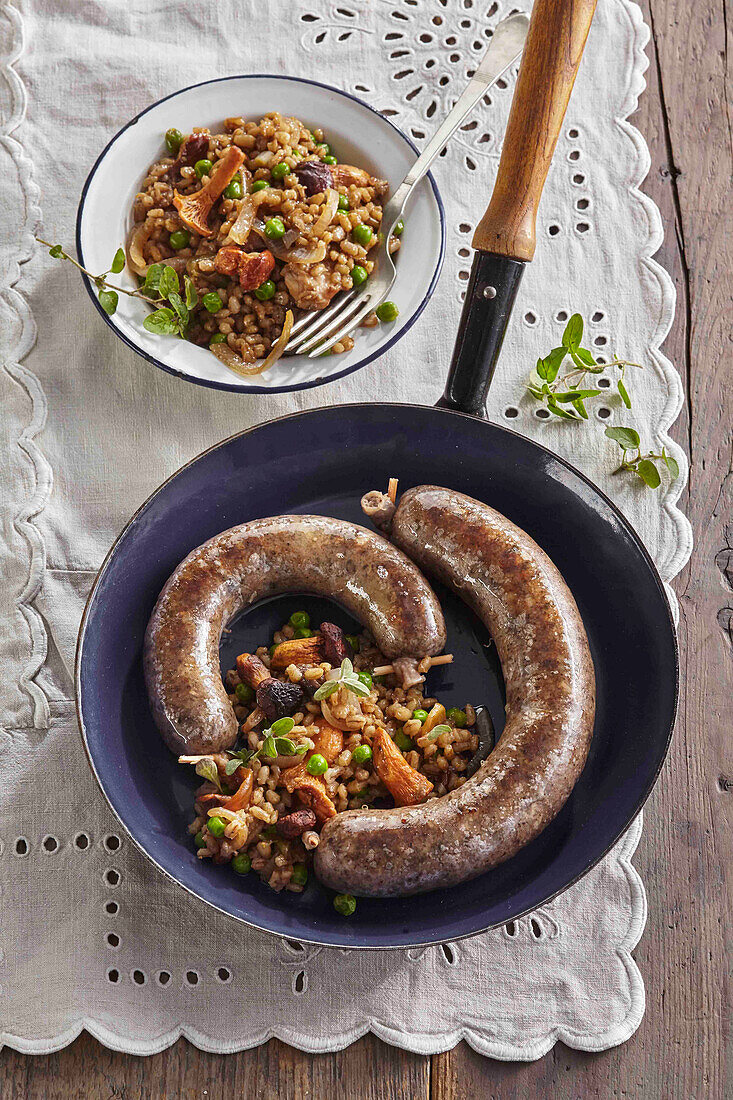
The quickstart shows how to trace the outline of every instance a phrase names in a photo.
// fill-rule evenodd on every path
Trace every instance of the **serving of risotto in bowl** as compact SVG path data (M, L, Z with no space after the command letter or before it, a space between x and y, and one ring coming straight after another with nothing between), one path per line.
M381 230L382 205L415 160L415 148L393 124L353 96L318 83L283 77L251 76L219 79L185 89L149 107L115 136L97 161L85 185L77 218L77 246L80 262L91 272L107 270L118 247L124 246L127 264L117 280L139 297L124 296L112 316L103 309L92 281L86 284L103 318L128 345L158 367L200 384L241 391L279 392L315 386L355 371L386 350L408 330L426 304L437 280L444 252L444 218L436 187L430 177L420 184L395 234L386 242ZM339 292L359 287L370 278L388 248L398 273L388 303L330 352L317 358L283 353L292 324L306 313L325 309Z

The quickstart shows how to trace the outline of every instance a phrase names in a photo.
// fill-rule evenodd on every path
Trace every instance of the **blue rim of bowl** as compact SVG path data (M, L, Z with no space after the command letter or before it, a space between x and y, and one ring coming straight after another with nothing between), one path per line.
M422 301L403 327L383 345L355 364L335 374L289 385L267 387L255 385L245 386L194 377L168 365L146 352L120 330L102 308L95 293L92 281L86 274L82 275L87 291L98 313L119 339L138 355L153 365L175 377L204 387L244 394L271 394L295 392L325 385L354 373L385 353L401 339L418 319L432 296L442 269L446 248L446 218L442 199L432 173L428 172L426 177L430 184L438 207L441 239L439 256L430 284ZM87 193L98 167L118 138L150 111L168 100L193 89L234 80L248 79L252 80L267 79L282 80L319 87L355 102L374 114L393 129L406 143L415 154L419 156L419 150L407 135L394 123L357 96L329 84L305 78L266 73L262 74L235 74L189 85L159 99L140 112L116 133L103 149L89 173L82 189L76 220L76 248L79 261L84 266L84 259L81 244L81 230Z
M207 448L183 464L160 484L136 510L120 531L107 552L94 580L86 601L77 637L74 664L74 698L77 721L87 760L95 780L110 810L137 849L168 879L184 891L220 912L248 926L272 935L288 936L285 930L274 930L231 911L183 883L156 858L137 838L115 807L96 768L82 712L81 664L88 617L103 576L123 538L167 485L185 470L209 454L265 426L298 418L322 411L324 406L309 410L301 410L276 417L233 434ZM611 852L642 811L658 780L669 753L679 711L680 651L678 634L665 584L653 558L642 539L617 505L584 473L547 447L513 429L492 423L492 427L531 443L591 488L618 519L631 538L655 581L667 613L673 644L674 668L674 689L668 734L655 771L638 800L628 823L602 851L586 861L584 868L564 886L511 917L515 922L554 900L580 881ZM297 939L312 945L368 951L410 949L434 946L444 941L444 936L412 942L355 945L299 933ZM494 929L506 922L502 920L450 936L452 942L470 938ZM443 409L448 415L470 420L483 419L454 409ZM381 402L381 406L408 410L414 407L411 403ZM345 409L374 406L351 402L339 407Z

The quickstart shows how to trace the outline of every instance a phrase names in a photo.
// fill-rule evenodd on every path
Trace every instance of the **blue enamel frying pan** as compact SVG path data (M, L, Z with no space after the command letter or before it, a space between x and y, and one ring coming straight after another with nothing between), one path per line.
M494 197L477 234L477 251L449 380L439 408L384 403L319 409L275 420L221 442L179 470L146 501L116 541L100 571L87 604L79 636L76 675L79 720L91 765L109 804L136 844L162 871L194 895L248 924L298 940L337 946L381 948L445 942L486 930L535 909L578 880L606 854L640 811L665 760L676 711L678 662L675 632L662 583L643 544L613 504L579 472L534 442L482 419L481 412L521 272L532 254L534 214L592 14L594 0L536 0ZM157 734L147 701L140 658L146 623L165 580L190 550L222 530L253 518L283 513L315 513L362 522L359 501L364 491L386 485L390 476L399 476L401 489L424 483L443 484L491 504L528 532L557 564L572 590L586 626L596 670L598 694L595 731L588 762L566 806L542 834L510 860L477 879L444 891L403 899L359 899L356 913L348 920L334 911L331 894L312 878L302 895L276 894L251 875L244 878L197 858L187 830L197 778L178 765ZM430 672L430 692L450 706L470 702L487 707L499 735L503 726L504 685L494 649L481 624L456 597L438 588L448 627L448 650L455 654L454 664ZM222 669L230 668L237 653L256 647L296 608L355 629L341 608L304 594L257 604L233 623L221 650Z

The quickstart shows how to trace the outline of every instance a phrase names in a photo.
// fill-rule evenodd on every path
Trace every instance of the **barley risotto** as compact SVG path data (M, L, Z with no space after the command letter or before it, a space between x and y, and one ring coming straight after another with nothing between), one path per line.
M179 762L193 766L205 781L195 792L195 816L189 827L199 858L230 865L237 874L257 873L274 891L303 892L322 825L341 811L369 806L411 805L450 792L465 783L470 762L480 747L474 707L449 709L425 692L424 680L431 666L452 662L450 654L422 660L409 687L398 686L390 665L366 632L349 636L331 622L312 630L308 613L297 610L273 635L272 644L237 656L236 667L227 671L225 683L241 729L236 749L207 756L180 756ZM333 904L348 917L357 904L349 895L338 895Z
M300 120L273 112L256 122L234 117L226 119L221 134L197 127L187 137L173 127L164 134L168 155L152 164L133 204L134 226L126 249L129 266L147 288L157 291L164 268L171 267L179 277L178 291L186 306L188 339L209 349L227 366L243 375L262 373L282 354L294 319L304 310L323 310L337 292L364 284L372 274L381 237L382 202L389 185L360 166L340 164L321 127L310 131ZM368 327L397 318L394 303L384 303L379 317L373 313L363 322ZM388 246L391 253L398 251L403 225L399 221ZM338 355L353 348L353 338L345 337L331 350Z

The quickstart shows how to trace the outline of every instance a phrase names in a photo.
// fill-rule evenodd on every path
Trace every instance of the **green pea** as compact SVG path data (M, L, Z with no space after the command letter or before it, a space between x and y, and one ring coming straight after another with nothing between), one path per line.
M180 229L175 231L170 235L169 240L170 246L176 250L184 249L189 243L190 235L186 230Z
M313 636L311 631L305 627L298 627L294 632L294 637L300 639L308 638Z
M358 672L357 677L361 683L365 685L371 691L373 684L373 680L372 675L367 671L366 670Z
M202 179L203 175L210 175L213 169L213 164L211 160L205 158L195 162L194 169L195 173L198 179Z
M318 753L314 753L310 758L306 766L306 770L313 776L319 776L324 774L328 768L328 763L325 757Z
M224 835L226 824L224 820L217 816L213 816L209 818L207 823L209 831L214 837L218 838Z
M238 875L245 875L249 873L251 869L251 857L245 853L239 853L231 860L231 867Z
M239 683L236 687L235 692L237 699L242 703L249 703L254 697L254 692L251 686L244 683Z
M224 196L230 199L241 199L243 196L243 184L240 176L236 175L225 189Z
M352 282L355 287L357 287L365 283L368 278L368 274L365 268L359 264L355 264L352 269L351 274Z
M467 723L467 716L465 711L455 707L449 709L446 716L453 726L457 728L464 728Z
M399 315L399 310L395 303L390 301L386 301L381 303L376 310L376 315L381 322L393 322Z
M280 217L276 216L267 220L265 224L265 235L272 240L280 240L284 236L286 231L284 223Z
M283 180L285 176L289 174L290 170L289 166L285 163L278 163L271 170L271 175L272 179L279 181Z
M251 191L253 194L262 190L268 187L269 185L267 181L262 179L256 181L252 184Z
M333 155L329 154L321 157L322 163L329 165L334 165L338 163L337 158Z
M353 915L356 909L356 899L353 895L347 894L340 894L333 898L333 905L336 911L340 914L347 917Z
M357 764L360 765L367 763L372 759L372 750L370 746L366 744L359 744L354 750L352 756L353 761Z
M395 224L392 231L392 235L395 237L400 237L404 230L404 222L401 217Z
M216 314L222 307L222 301L219 295L214 292L207 292L202 298L202 303L209 313Z
M305 864L294 864L290 882L294 884L303 886L306 884L308 877L308 870Z
M259 301L266 301L272 298L276 292L276 285L272 280L268 279L259 286L254 292Z
M402 752L409 752L413 747L413 742L404 732L400 731L394 737L394 742Z
M360 641L358 635L348 634L344 636L351 647L354 653L358 653L360 648Z
M174 157L178 152L183 141L183 134L176 128L169 128L165 134L165 143L168 150Z
M340 195L338 202L338 210L343 211L348 211L350 208L349 198L345 195Z
M429 713L425 710L419 708L413 711L412 718L418 720L422 725L427 719Z
M296 611L290 616L289 623L294 627L310 627L310 617L308 613L304 611Z
M194 841L195 846L198 850L206 846L206 842L201 831L199 831L195 834Z
M352 229L352 238L359 244L366 247L371 241L374 234L371 228L367 225L359 224Z
M218 332L213 335L209 342L209 346L223 343L227 341L227 337L225 333Z

